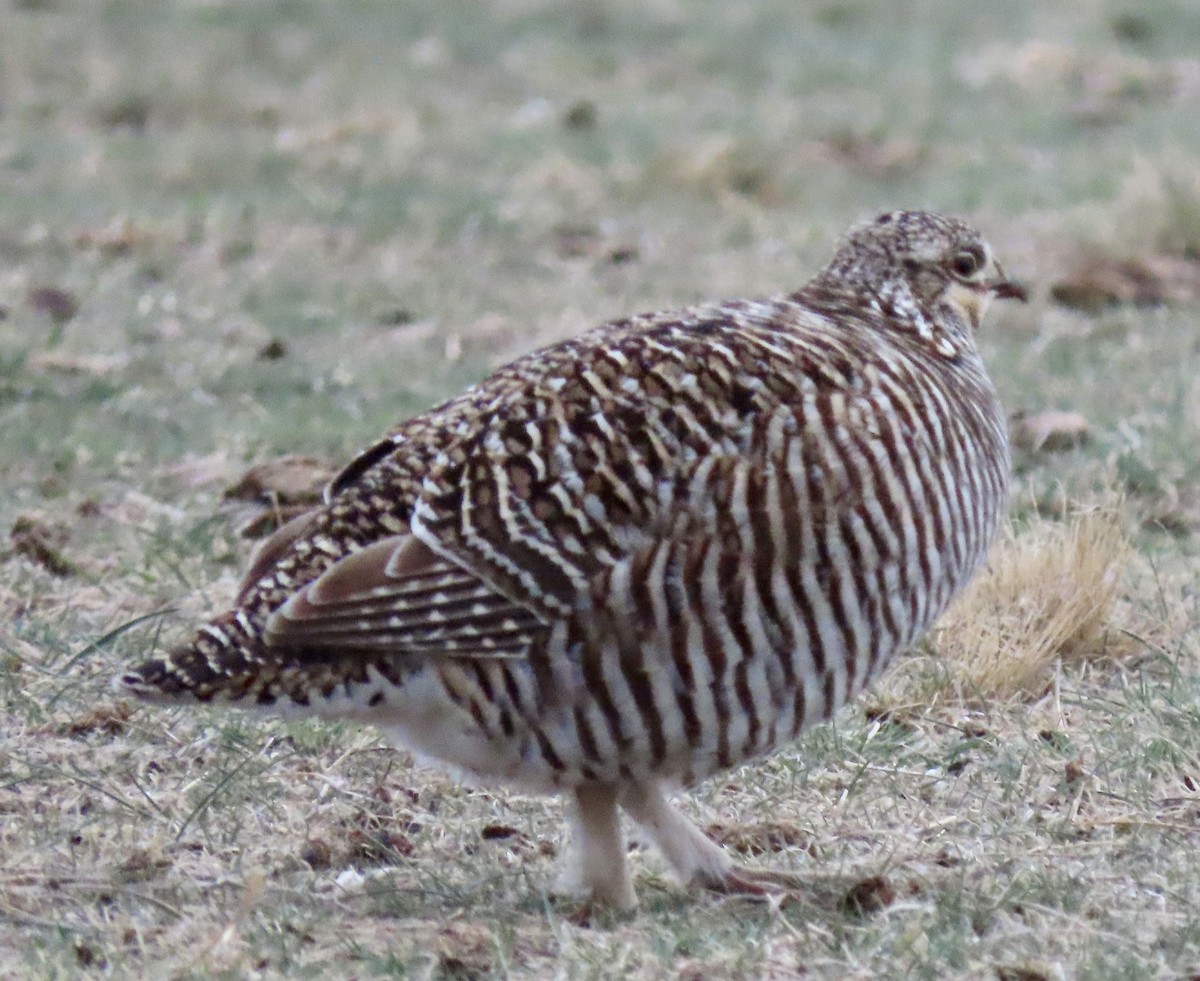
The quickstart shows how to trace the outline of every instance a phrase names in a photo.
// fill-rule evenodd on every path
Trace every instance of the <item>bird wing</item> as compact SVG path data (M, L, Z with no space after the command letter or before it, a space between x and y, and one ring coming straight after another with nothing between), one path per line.
M254 549L247 568L239 584L234 605L241 605L254 586L273 568L295 543L310 533L314 528L320 513L314 509L296 516L284 523Z
M684 321L649 322L637 330L611 330L603 339L582 339L508 368L483 385L413 421L361 457L331 487L332 498L357 493L406 502L412 532L389 535L339 560L275 612L267 624L267 644L295 649L410 652L424 656L522 656L550 624L589 608L597 577L666 538L709 533L738 516L725 513L714 484L725 470L764 454L756 432L778 414L783 423L805 399L850 385L835 337L819 357L785 346L775 334L776 304L746 311L720 308Z
M438 555L413 535L399 534L376 542L337 561L329 569L290 598L267 622L265 638L268 647L291 650L410 654L424 656L475 657L522 657L544 626L532 611L508 599L461 566Z
M411 510L412 529L438 553L473 570L497 590L536 611L548 622L572 615L603 571L665 538L704 531L722 518L719 498L696 493L711 476L740 461L766 467L774 443L805 441L804 413L824 412L831 422L869 381L856 375L848 341L818 317L787 301L707 309L659 322L649 317L640 329L616 330L552 350L505 386L496 381L477 388L462 421L447 411L440 430L463 429L471 434L431 462Z

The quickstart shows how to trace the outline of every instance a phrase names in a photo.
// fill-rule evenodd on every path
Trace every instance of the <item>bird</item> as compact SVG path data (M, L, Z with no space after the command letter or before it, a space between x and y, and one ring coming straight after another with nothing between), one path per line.
M603 908L635 908L621 811L654 843L681 882L719 890L767 892L786 877L738 865L671 798L707 778L777 749L838 712L918 640L981 566L1005 516L1011 464L1005 418L975 339L992 299L1026 299L977 230L959 218L916 210L888 212L847 231L829 263L799 290L772 298L727 300L618 319L516 359L457 396L396 426L331 480L322 505L285 523L253 553L231 609L196 629L190 640L126 671L114 682L121 691L151 702L221 704L374 724L404 750L473 782L565 797L571 839L557 889Z

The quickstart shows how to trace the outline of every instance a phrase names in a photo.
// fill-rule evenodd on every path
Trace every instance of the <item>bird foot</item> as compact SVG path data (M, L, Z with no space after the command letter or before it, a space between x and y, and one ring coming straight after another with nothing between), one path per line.
M723 875L707 876L701 881L703 886L715 892L761 900L778 902L795 895L804 885L799 877L775 871L753 869L733 864Z
M611 929L634 918L636 907L620 908L606 902L588 899L578 900L567 900L558 897L555 905L556 911L563 921L582 929Z

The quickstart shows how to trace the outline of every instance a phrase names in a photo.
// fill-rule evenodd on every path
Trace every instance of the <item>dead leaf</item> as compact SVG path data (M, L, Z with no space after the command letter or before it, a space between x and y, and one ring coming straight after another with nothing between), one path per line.
M96 968L103 969L107 967L107 960L99 950L87 942L80 940L75 943L74 950L77 963L82 968Z
M245 514L235 521L236 531L239 537L246 539L256 539L263 538L273 533L289 521L313 509L311 505L299 504L298 505L264 506L245 509Z
M227 451L219 450L213 453L202 455L188 453L171 463L155 470L155 475L172 481L184 488L192 490L229 480L232 467Z
M824 145L831 162L843 167L861 172L880 179L896 178L914 170L923 162L927 154L924 145L912 140L885 140L877 136L850 131L844 131L835 134L826 140Z
M308 840L300 851L299 858L314 870L319 871L330 868L333 863L333 854L330 845L322 839L314 838Z
M570 105L562 116L562 123L566 128L574 130L589 130L594 129L598 121L599 115L598 109L594 102L586 99L580 99Z
M525 835L518 829L511 826L496 824L491 824L483 827L480 831L480 836L483 840L488 841L515 839L520 844L528 843Z
M104 509L102 504L97 500L93 498L85 498L76 505L76 514L81 518L86 519L97 518L102 514Z
M110 129L126 128L138 132L144 130L150 121L153 109L152 101L142 94L129 94L119 99L99 112L101 122Z
M259 349L256 356L261 360L277 360L286 356L288 352L286 344L278 338L273 337Z
M224 496L228 499L251 501L276 505L312 505L322 502L325 487L337 473L336 468L326 460L313 456L289 455L254 465L246 471L237 483L227 489Z
M173 860L163 855L159 849L134 848L126 859L116 870L116 877L123 882L142 882L154 879L163 871L173 865Z
M65 374L78 374L96 377L103 377L123 368L130 362L127 354L74 354L60 350L47 350L32 354L26 361L26 367L35 372L57 372Z
M71 722L60 725L57 730L60 734L74 737L99 732L108 735L118 735L125 731L128 721L133 716L133 708L127 701L100 706L88 712Z
M356 829L350 831L347 837L347 861L354 865L396 865L401 858L410 857L415 847L405 835L376 828L367 828L366 830Z
M1097 312L1108 306L1124 304L1153 305L1171 302L1200 302L1200 262L1184 256L1156 255L1140 259L1127 259L1111 256L1088 254L1078 259L1068 273L1051 286L1052 299L1061 305L1091 313Z
M48 314L55 323L62 324L73 318L78 311L78 303L72 294L66 290L56 287L40 287L29 291L27 298L28 305L35 310Z
M710 824L706 829L709 836L732 851L744 854L757 855L780 852L792 848L807 850L811 847L812 837L797 825L784 822L761 822L747 825L730 825L719 823Z
M495 950L494 940L485 927L476 924L458 923L447 923L439 931L434 943L437 962L434 975L440 978L468 980L493 976L497 973L493 961Z
M155 237L137 227L130 219L126 218L101 229L84 229L76 233L72 238L72 244L81 249L95 249L105 254L114 256L125 255L140 246L153 244Z
M67 576L75 573L76 567L61 551L68 538L67 529L60 524L52 524L34 515L24 514L17 517L10 530L10 539L15 553L23 556L57 576Z
M598 228L594 225L576 224L564 224L553 229L556 254L562 258L584 258L594 255L599 249L602 237Z
M1087 443L1090 438L1090 428L1086 419L1079 412L1048 410L1032 414L1016 413L1011 420L1011 438L1014 446L1032 452L1059 452L1077 448Z
M896 897L896 891L885 876L871 876L860 881L849 889L842 900L842 907L845 912L860 916L876 912L892 904Z

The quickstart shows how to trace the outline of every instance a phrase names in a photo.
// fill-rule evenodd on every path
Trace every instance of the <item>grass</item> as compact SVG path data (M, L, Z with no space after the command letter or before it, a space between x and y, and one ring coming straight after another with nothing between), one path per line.
M0 562L0 977L721 977L1110 978L1187 976L1200 969L1200 582L1200 408L1192 273L1200 240L1198 13L1182 2L964 5L947 1L561 4L535 0L427 5L13 0L0 17L0 527L11 533ZM546 898L560 827L557 803L461 788L356 728L120 705L106 686L121 665L165 644L229 600L248 547L222 494L252 463L293 452L342 461L396 420L452 393L515 354L615 315L721 296L779 293L808 277L849 222L902 205L968 214L985 228L1009 269L1032 281L1036 301L993 317L982 343L1008 410L1079 412L1089 426L1082 446L1018 453L1012 532L983 578L932 639L870 696L786 751L695 790L687 807L748 860L800 872L812 886L782 906L682 894L639 850L640 913L579 928ZM1173 269L1169 303L1062 306L1050 291L1095 258ZM1068 613L1056 637L1045 618Z

